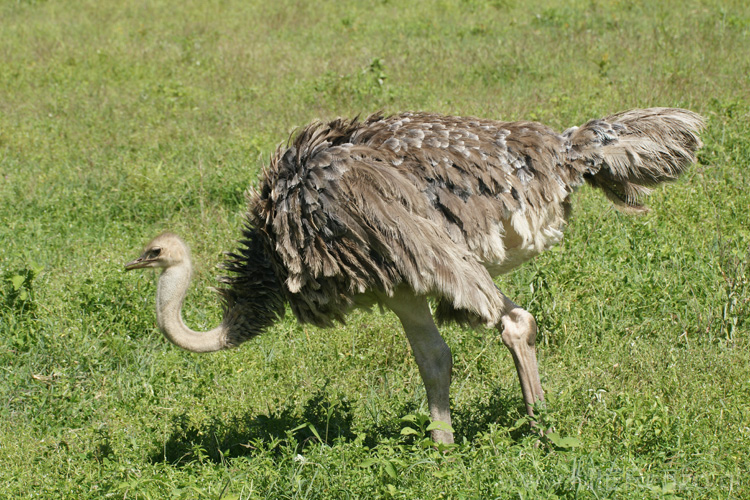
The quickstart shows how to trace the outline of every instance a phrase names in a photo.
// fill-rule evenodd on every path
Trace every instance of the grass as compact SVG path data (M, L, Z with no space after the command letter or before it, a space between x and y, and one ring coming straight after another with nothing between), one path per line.
M680 2L445 0L415 4L405 2L67 1L17 0L0 4L0 498L244 499L281 498L748 498L750 465L750 226L748 222L750 135L750 10L743 1L691 0ZM184 313L189 324L202 329L219 321L219 304L210 290L222 252L232 249L242 223L243 195L276 145L309 120L377 111L424 110L508 119L536 119L560 129L633 106L686 106L709 118L699 163L682 180L653 194L650 215L634 218L616 213L600 195L584 188L575 198L575 214L562 244L497 283L536 316L540 325L540 367L548 401L539 424L556 432L543 441L522 417L522 402L513 366L495 331L444 328L455 358L452 401L458 445L438 451L424 438L426 404L417 369L393 315L356 311L347 325L325 331L296 324L290 315L265 335L234 351L201 356L180 351L165 342L154 325L154 275L123 274L122 267L153 234L169 228L191 242L198 273Z

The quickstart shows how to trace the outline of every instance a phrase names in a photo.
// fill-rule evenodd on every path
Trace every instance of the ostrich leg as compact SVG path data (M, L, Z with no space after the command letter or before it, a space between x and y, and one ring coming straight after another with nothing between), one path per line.
M501 325L502 341L511 352L517 371L528 415L533 416L533 406L536 402L545 400L539 377L536 355L535 342L537 331L536 321L530 313L518 306L509 299L503 295L503 299L506 311L501 318Z
M416 296L408 292L400 291L387 300L386 304L400 319L416 360L426 391L431 420L442 422L450 428L451 422L449 402L449 389L451 380L452 358L450 349L441 336L433 320L427 299L421 296ZM432 438L435 442L454 443L453 433L448 430L436 429L431 431Z

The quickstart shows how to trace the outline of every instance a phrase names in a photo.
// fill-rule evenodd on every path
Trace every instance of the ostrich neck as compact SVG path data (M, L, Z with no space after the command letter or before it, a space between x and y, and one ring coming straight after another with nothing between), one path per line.
M162 273L158 281L156 305L156 312L158 325L166 338L175 345L192 352L212 352L226 348L226 327L222 324L208 332L200 332L194 331L187 327L182 318L181 311L191 278L191 266L189 261L181 264L167 268Z

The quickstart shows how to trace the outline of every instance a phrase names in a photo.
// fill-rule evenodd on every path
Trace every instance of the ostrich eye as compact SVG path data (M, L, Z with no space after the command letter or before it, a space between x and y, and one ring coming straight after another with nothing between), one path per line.
M162 249L157 247L149 251L149 258L157 258L160 254Z

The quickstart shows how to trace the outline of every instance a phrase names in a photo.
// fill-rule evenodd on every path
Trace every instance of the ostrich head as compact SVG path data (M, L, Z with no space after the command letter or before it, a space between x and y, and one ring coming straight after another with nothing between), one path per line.
M145 268L167 268L190 262L190 253L188 248L181 238L174 234L170 233L163 233L155 238L147 244L140 257L132 261L125 264L125 270L129 270Z

